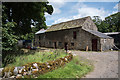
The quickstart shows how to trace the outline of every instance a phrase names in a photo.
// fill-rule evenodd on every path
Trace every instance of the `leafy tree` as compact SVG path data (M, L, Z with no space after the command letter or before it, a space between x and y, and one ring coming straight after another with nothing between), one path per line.
M120 30L120 24L119 26L120 20L120 12L113 14L105 18L106 23L109 24L109 32L119 32Z
M16 48L15 44L17 43L17 38L18 38L15 34L14 36L15 32L16 31L11 30L15 27L16 23L14 22L8 22L4 20L7 20L8 17L6 13L5 14L5 10L8 9L4 6L1 7L3 7L3 11L1 12L3 12L2 17L2 21L3 19L2 24L2 50L5 51L10 51Z
M99 16L94 16L93 19L93 21L96 25L98 29L98 31L102 32L102 30L103 30L101 26L102 20L102 18L101 20Z
M17 44L17 40L20 39L33 39L34 35L34 33L42 28L46 28L45 17L44 18L45 12L46 12L50 14L51 15L53 11L53 9L52 5L48 5L48 2L28 2L30 3L26 2L4 2L2 6L3 10L2 11L3 14L2 15L3 36L2 38L3 44L3 50L13 50L16 44ZM31 24L32 25L36 26L33 28L31 28Z
M120 32L120 23L119 25L120 21L120 12L117 13L113 14L105 18L105 20L100 19L100 17L98 16L94 16L94 19L93 20L97 27L98 27L98 31L106 33L104 32Z
M6 13L8 17L7 20L10 22L15 22L17 23L16 27L13 28L13 31L14 29L16 35L21 36L21 35L25 35L32 32L31 24L32 25L34 25L36 29L35 31L37 31L41 29L42 28L46 28L45 17L44 18L45 12L46 12L50 14L52 14L53 10L52 6L47 4L49 3L47 2L28 2L30 3L26 2L16 2L12 3L14 2L8 2L10 3L5 2L5 3L2 4L5 5L7 9L5 9L5 13ZM4 21L6 21L5 19Z
M17 42L18 37L15 35L13 34L16 32L12 31L12 27L13 29L15 27L15 23L13 22L9 22L5 24L4 24L2 28L2 34L3 32L2 36L3 42L2 41L3 48L1 49L8 51L14 49L16 49L16 46L15 45Z
M105 32L109 32L109 24L106 24L106 21L102 21L99 28L98 29L99 31L105 33Z
M94 21L96 25L100 25L102 21L102 19L98 16L93 16L93 21Z

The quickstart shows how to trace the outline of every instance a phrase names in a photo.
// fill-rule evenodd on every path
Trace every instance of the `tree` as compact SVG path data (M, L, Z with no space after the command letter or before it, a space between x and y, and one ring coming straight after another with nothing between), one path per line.
M113 14L105 18L106 23L109 24L109 32L119 32L120 30L120 23L119 25L120 21L120 12Z
M45 17L44 18L45 12L46 12L50 14L51 15L53 11L53 9L52 5L48 5L48 2L29 2L31 3L25 2L4 2L2 6L3 10L2 11L3 15L2 13L2 22L3 26L2 24L3 29L2 27L3 32L1 33L3 33L2 38L3 46L3 50L5 50L9 51L14 50L16 43L17 45L17 40L20 39L32 39L34 36L35 31L37 31L42 28L46 28ZM35 25L34 30L32 30L31 25Z
M8 18L6 13L4 11L6 8L5 6L1 6L3 7L3 11L2 12L3 12L2 17L3 22L2 25L2 50L5 51L10 51L16 48L15 45L17 42L17 36L13 34L15 33L12 29L15 27L16 23L14 22L6 22L8 21L4 22L4 21L8 19L6 18Z
M18 38L15 34L14 36L14 31L12 31L12 27L13 29L15 27L15 23L13 22L8 22L8 23L3 25L2 32L3 34L2 35L3 43L2 41L3 48L1 49L8 51L13 49L17 49L16 48L15 44L17 43L17 38Z
M94 16L94 19L93 20L97 27L98 27L98 31L106 33L104 32L120 32L120 23L119 25L120 21L120 12L117 13L113 14L105 18L105 20L100 19L100 17L98 16Z
M47 4L49 3L47 2L29 2L31 3L25 2L17 2L11 3L13 2L5 3L7 2L3 3L3 5L5 5L7 9L5 9L5 13L6 13L8 17L7 20L10 22L15 22L17 23L16 28L15 26L13 30L15 31L16 35L21 36L19 35L24 35L32 32L31 24L32 25L34 25L36 29L36 31L40 30L42 28L46 28L45 17L44 18L45 12L46 12L50 14L52 14L53 10L52 6ZM5 22L7 21L5 20L4 20Z
M103 32L103 29L103 28L105 28L100 25L103 24L102 19L98 16L94 16L93 19L93 21L96 25L98 29L98 31Z

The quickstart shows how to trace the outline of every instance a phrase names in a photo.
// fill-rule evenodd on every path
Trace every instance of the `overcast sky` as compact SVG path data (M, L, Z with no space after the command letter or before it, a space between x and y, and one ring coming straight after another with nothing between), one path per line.
M48 26L62 22L68 21L74 19L83 18L81 17L92 16L90 17L96 16L100 16L101 18L102 19L103 19L108 16L114 13L118 12L118 4L117 0L116 2L108 1L110 2L105 1L107 2L90 2L86 1L82 2L84 0L77 2L78 1L70 2L65 1L67 2L64 1L66 0L59 0L57 3L56 0L54 1L56 2L49 1L50 3L48 4L51 4L53 6L54 10L53 14L51 15L50 15L46 13L45 18L46 16L46 23Z

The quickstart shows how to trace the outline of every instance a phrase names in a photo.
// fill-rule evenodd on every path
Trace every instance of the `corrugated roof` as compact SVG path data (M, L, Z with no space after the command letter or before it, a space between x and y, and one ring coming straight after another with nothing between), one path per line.
M89 30L83 29L88 32L101 38L113 38L102 33L97 31Z
M120 34L120 32L107 32L109 33L105 33L103 34L109 35Z
M38 34L45 33L47 30L42 29L37 32L34 34Z
M69 21L60 23L58 24L52 25L49 29L48 28L46 32L55 31L59 30L68 29L72 28L81 27L87 18L91 16L89 16L87 17L81 18Z

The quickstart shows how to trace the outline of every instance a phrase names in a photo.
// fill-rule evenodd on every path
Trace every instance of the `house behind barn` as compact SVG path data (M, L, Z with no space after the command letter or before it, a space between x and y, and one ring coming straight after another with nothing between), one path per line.
M112 49L112 48L114 44L114 40L113 38L106 35L100 32L99 33L96 26L90 17L89 16L87 17L82 18L69 21L60 23L58 24L52 25L49 29L45 30L43 30L43 29L37 32L35 36L35 46L45 47L52 48L58 48L62 49L65 48L66 45L68 45L68 49L82 50L86 50L87 49L91 51L99 51L104 50L102 51L107 50Z

